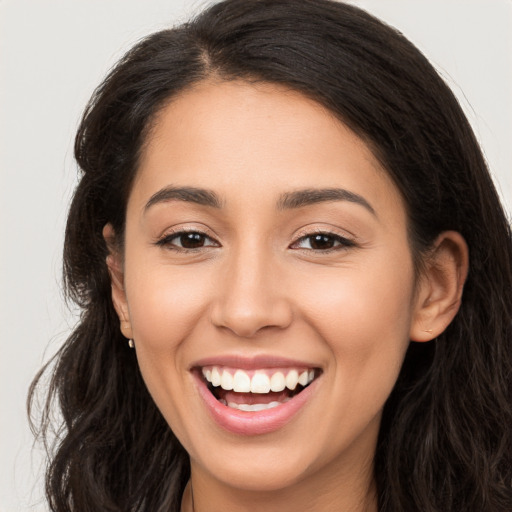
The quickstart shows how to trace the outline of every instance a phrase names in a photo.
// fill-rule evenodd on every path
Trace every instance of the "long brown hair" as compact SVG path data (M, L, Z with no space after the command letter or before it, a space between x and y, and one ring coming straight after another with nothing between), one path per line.
M75 156L82 172L68 216L64 252L64 273L67 296L82 308L81 321L46 370L52 372L46 405L36 431L47 434L53 405L56 400L65 420L47 472L47 495L52 511L177 511L190 470L187 454L162 417L145 388L135 358L122 337L110 297L110 285L102 227L111 222L122 246L126 205L145 137L157 112L172 95L209 76L284 84L320 102L368 143L401 192L407 206L411 246L417 265L439 232L455 229L465 237L470 251L470 270L460 311L448 329L432 343L410 345L399 379L385 407L374 464L380 512L449 511L499 512L512 509L512 234L475 137L456 99L422 54L402 35L357 7L329 0L226 0L210 7L187 24L150 35L126 54L95 92L85 112L76 137ZM30 399L44 368L32 384Z

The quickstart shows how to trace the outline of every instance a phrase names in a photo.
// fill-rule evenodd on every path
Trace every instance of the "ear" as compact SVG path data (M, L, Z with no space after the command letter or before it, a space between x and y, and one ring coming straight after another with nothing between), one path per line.
M133 335L124 285L124 274L122 256L116 243L114 230L111 224L106 224L103 229L103 234L109 253L106 259L106 263L109 271L111 282L112 298L113 304L120 321L120 329L123 335L128 339L132 339Z
M435 242L432 251L427 257L424 270L418 284L414 314L411 326L410 340L420 342L430 341L438 336L448 327L460 308L463 287L468 273L469 261L468 247L462 235L454 231L442 232Z

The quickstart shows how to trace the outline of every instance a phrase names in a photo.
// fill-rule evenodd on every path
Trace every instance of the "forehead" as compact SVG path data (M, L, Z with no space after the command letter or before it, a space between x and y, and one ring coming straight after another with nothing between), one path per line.
M298 92L273 84L231 81L227 82L202 82L174 97L158 114L147 139L133 191L140 201L146 200L159 189L168 186L194 186L216 190L229 201L244 200L272 201L284 191L296 189L341 187L379 203L383 200L402 206L400 194L367 145L353 132L320 104Z

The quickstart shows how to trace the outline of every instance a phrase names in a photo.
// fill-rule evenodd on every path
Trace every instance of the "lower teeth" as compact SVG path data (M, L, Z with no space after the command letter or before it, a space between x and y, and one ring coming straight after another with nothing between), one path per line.
M223 399L218 400L223 404L231 408L249 412L260 411L273 408L278 406L288 401L291 398L287 398L282 402L275 401L268 403L245 404L243 403L240 404L231 402L227 402Z

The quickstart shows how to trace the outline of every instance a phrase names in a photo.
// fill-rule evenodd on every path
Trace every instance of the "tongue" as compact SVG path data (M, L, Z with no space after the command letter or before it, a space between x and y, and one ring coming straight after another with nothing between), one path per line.
M217 387L216 394L219 399L223 399L227 402L230 402L238 404L267 404L274 401L283 402L285 399L290 397L290 390L285 390L280 392L258 393L242 393L231 391L227 391Z

